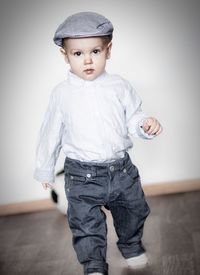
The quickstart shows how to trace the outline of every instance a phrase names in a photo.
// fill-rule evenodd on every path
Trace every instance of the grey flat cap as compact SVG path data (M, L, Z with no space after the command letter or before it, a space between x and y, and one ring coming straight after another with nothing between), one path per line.
M112 35L113 30L113 26L112 24L108 19L101 15L97 13L91 12L82 12L71 15L67 19L61 24L60 24L55 33L54 38L53 38L56 45L61 46L62 46L62 39L65 38L72 38L91 37L104 36L108 35Z

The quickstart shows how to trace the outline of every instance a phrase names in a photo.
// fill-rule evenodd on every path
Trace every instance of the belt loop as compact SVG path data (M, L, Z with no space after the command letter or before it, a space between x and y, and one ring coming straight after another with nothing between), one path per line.
M122 160L121 165L120 169L121 168L120 170L122 171L124 168L124 167L128 161L129 156L127 152L125 152L125 155L123 159Z
M92 168L91 166L91 171L90 171L93 177L96 177L97 175L97 168L93 166Z

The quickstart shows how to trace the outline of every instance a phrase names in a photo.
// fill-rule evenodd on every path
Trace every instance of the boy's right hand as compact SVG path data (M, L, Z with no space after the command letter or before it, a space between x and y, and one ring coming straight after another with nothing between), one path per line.
M49 188L50 189L54 188L53 187L53 185L49 183L42 183L43 188L46 190Z

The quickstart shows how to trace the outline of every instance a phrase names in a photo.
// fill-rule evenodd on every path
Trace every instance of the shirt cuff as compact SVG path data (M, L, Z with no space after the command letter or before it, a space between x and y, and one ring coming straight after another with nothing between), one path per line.
M54 171L50 170L41 170L37 168L36 168L34 172L34 179L40 182L45 183L53 183L55 182L55 178Z

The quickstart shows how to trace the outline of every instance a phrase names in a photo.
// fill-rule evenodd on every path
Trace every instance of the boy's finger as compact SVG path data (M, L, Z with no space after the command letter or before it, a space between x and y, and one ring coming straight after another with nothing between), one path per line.
M52 189L54 187L49 183L42 183L44 189L47 190L48 188Z
M48 183L47 184L48 188L52 189L53 188L52 184Z
M42 183L43 188L46 190L47 188L46 183Z
M42 188L46 190L47 189L45 185L41 185L44 187Z
M159 125L158 123L157 125L157 121L153 120L152 119L151 124L147 132L147 133L151 135L152 134L154 134L156 130Z
M146 120L145 122L144 122L142 127L145 132L149 130L150 128L150 126Z
M155 123L155 124L152 125L149 131L149 134L154 135L158 132L160 125Z
M152 133L152 135L156 135L156 136L160 134L162 131L162 126L159 124L158 124Z
M159 126L160 125L156 126L154 130L153 130L151 134L153 135L157 135L157 133L159 130Z
M150 117L148 119L147 117L146 123L150 126L157 121L155 120L157 119Z
M159 135L163 130L162 126L160 126L160 128L156 134L157 135Z

